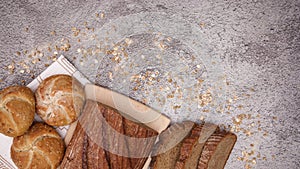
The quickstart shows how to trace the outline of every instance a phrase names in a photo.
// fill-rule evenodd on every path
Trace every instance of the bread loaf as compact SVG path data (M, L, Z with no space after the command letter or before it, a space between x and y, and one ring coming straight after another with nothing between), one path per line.
M199 125L197 124L192 130L190 135L184 139L180 150L180 155L176 163L176 169L196 169L197 167L198 161L201 155L202 150L207 139L214 133L217 128L217 126L212 124L206 123Z
M120 115L118 111L110 107L102 105L90 100L87 100L82 114L79 119L73 136L67 148L65 156L61 165L61 168L68 169L78 168L105 169L141 169L144 165L146 161L144 157L148 157L156 138L157 133L154 131L142 125L124 118ZM151 138L146 142L135 142L136 149L132 148L129 143L131 137L141 138L145 138L153 136L155 137ZM130 153L142 155L132 157Z
M42 123L35 123L24 135L13 138L13 143L11 147L11 157L13 161L19 169L36 168L42 169L46 168L52 169L56 169L60 163L63 157L64 153L64 144L62 139L59 135L54 128Z
M36 91L37 110L37 114L48 124L54 126L60 126L67 125L75 121L79 117L84 101L84 93L83 88L80 82L68 75L55 75L47 78L41 83Z
M2 90L0 93L0 132L8 136L13 137L19 136L25 133L31 125L33 121L34 117L35 109L35 100L33 92L28 88L23 86L12 86Z
M66 150L66 152L60 167L62 168L60 169L68 169L83 168L98 169L98 168L105 169L110 169L109 165L107 160L106 153L102 147L101 148L101 143L98 143L98 139L96 143L94 139L95 138L90 138L86 132L86 128L83 126L87 125L85 124L80 123L85 119L81 118L80 119L81 122L78 122L72 138ZM94 130L93 133L93 137L100 138L104 138L101 131L101 124L99 127L99 123L89 123L93 126L87 127L90 129ZM89 118L83 114L83 115L80 117ZM90 119L97 120L97 118L96 118L92 118ZM96 117L94 116L92 115L92 117Z
M136 169L143 168L148 157L152 150L152 148L156 140L158 133L152 129L151 129L144 125L130 120L125 118L123 118L124 134L126 135L125 140L127 144L131 167L132 169Z
M198 165L198 169L223 169L230 154L235 143L237 139L236 135L223 131L219 131L218 129L215 133L210 136L206 142L201 155Z
M176 162L180 154L180 149L182 145L182 140L188 136L190 135L190 131L196 124L190 121L186 121L182 123L177 123L170 126L167 130L162 133L161 134L159 138L159 142L157 143L153 152L153 156L154 156L151 162L150 167L152 169L174 169L176 164Z
M129 155L129 153L124 134L123 120L121 115L116 110L106 106L99 104L98 106L106 121L104 124L107 126L103 126L103 135L106 136L105 141L104 139L105 144L107 157L109 162L110 166L111 169L131 169Z
M197 144L199 143L198 140L199 140L202 127L202 125L198 125L198 123L192 130L190 135L187 137L182 141L182 145L180 149L180 154L175 166L175 169L196 169L198 160L199 157L202 149L201 144Z

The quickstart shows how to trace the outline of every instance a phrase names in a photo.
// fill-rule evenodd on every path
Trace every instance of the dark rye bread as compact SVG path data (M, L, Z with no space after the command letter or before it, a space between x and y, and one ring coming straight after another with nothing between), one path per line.
M132 121L125 118L123 118L124 132L127 137L125 137L126 142L127 144L131 167L133 169L138 169L143 167L145 163L151 152L153 146L156 140L158 133L155 131L142 124L137 123Z
M206 143L203 149L202 154L199 160L198 167L198 169L223 169L235 143L237 139L236 135L232 133L217 130L214 134L210 136Z
M180 148L182 144L182 140L189 135L191 130L196 124L192 122L188 121L186 121L182 123L177 123L170 126L166 131L162 132L159 138L159 142L157 143L153 152L153 156L150 166L151 169L174 169L175 167L176 161L179 156L180 150Z
M217 128L217 126L212 124L206 123L204 124L199 124L195 125L191 132L191 134L182 141L182 145L180 149L180 155L176 163L175 169L196 169L197 167L198 161L201 155L202 150L207 139L214 133Z

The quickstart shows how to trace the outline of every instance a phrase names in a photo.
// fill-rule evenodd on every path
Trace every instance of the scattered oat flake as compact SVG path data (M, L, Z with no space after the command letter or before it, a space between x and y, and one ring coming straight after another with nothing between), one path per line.
M77 27L72 27L71 29L73 32L73 36L75 36L75 37L79 35L80 31L80 29L75 28Z
M205 25L205 23L204 22L200 22L199 25L202 29Z
M207 105L212 102L212 96L209 90L207 90L206 93L202 94L199 95L199 103L202 107L206 105Z
M106 15L102 12L100 15L101 18L103 19L105 16Z
M204 116L200 116L200 120L202 121L206 118Z
M164 50L168 48L169 47L165 44L164 43L162 40L159 44L159 48L162 50Z
M113 80L113 76L112 72L108 72L109 79L112 80Z
M125 42L127 45L133 44L131 43L133 42L132 39L128 38L127 38L126 37Z
M172 107L174 108L172 109L178 109L182 107L180 105L176 105Z

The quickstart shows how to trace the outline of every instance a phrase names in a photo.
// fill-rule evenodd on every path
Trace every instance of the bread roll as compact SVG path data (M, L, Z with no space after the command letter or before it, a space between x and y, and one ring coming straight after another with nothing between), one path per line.
M19 169L27 168L52 169L56 169L59 165L63 157L64 153L64 143L62 139L55 129L43 123L35 123L24 135L13 138L13 143L11 147L11 157L13 161Z
M35 101L33 92L28 88L24 86L13 86L5 88L1 91L0 92L0 132L8 136L13 137L19 136L25 133L31 125L33 121L34 117L35 109Z
M47 168L56 169L60 163L63 157L65 148L64 143L62 139L56 131L55 129L43 123L37 123L30 127L30 128L24 135L20 136L14 138L13 143L11 147L11 158L16 165L19 169L26 168Z
M37 109L37 114L48 124L54 126L60 126L67 125L75 121L79 117L84 101L84 93L83 88L80 82L68 75L55 75L47 78L41 83L36 91Z

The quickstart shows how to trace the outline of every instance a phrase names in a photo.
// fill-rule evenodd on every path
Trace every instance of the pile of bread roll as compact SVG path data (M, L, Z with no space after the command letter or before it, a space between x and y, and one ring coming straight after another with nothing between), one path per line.
M48 77L42 82L34 93L28 88L24 86L10 86L0 91L0 133L13 138L13 143L11 147L11 158L18 168L57 168L59 165L64 155L65 147L63 140L53 127L68 125L77 120L79 116L84 103L84 93L83 88L80 82L68 75L63 75L61 74ZM37 113L45 123L38 122L34 122L35 113Z

